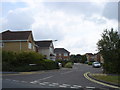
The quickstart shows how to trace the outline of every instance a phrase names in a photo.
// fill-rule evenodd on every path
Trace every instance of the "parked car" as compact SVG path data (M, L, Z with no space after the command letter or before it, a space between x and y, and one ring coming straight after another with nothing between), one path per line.
M101 64L99 62L94 62L93 61L92 66L96 68L99 67L97 68L101 67Z
M62 67L62 63L58 63L59 67L61 68Z

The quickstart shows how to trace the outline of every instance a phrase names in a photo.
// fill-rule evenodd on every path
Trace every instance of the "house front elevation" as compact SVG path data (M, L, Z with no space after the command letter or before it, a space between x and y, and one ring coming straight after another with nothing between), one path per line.
M55 60L54 47L52 41L53 40L45 40L43 41L37 41L34 43L38 46L39 50L39 53L45 56L47 60L48 59L55 61L53 60Z
M0 40L1 42L0 41L2 49L2 50L9 51L13 51L17 52L22 51L36 51L36 45L35 45L32 33L32 31L12 31L9 30L2 32L2 40Z
M54 52L55 52L56 57L56 61L57 59L62 60L69 60L70 55L69 57L70 53L70 52L63 48L55 48Z

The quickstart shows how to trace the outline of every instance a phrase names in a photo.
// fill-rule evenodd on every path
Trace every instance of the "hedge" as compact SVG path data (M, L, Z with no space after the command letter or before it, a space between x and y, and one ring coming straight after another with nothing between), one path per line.
M59 59L55 61L58 62L62 64L62 67L65 67L65 63L66 64L71 61L66 60L62 60Z
M59 69L58 63L54 62L56 61L49 60L45 60L43 55L40 54L35 52L21 52L17 53L9 51L3 51L2 54L2 71L30 71L43 70L58 69ZM34 66L28 65L30 64L35 64Z

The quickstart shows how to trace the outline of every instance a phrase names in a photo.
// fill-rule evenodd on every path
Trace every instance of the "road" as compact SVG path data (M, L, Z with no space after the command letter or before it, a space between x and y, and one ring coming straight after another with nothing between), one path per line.
M84 73L88 72L95 73L101 73L102 71L102 69L100 68L91 68L93 67L86 64L74 64L73 68L71 69L63 68L59 70L52 70L41 72L41 71L36 73L30 74L13 75L3 75L2 86L3 85L2 87L5 88L76 88L74 89L81 88L85 88L85 90L94 88L98 88L102 90L109 90L109 87L104 86L90 81L88 80L84 77Z

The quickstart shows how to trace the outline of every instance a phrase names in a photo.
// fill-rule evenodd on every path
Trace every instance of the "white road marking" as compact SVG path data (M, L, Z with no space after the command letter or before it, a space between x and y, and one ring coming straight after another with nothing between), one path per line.
M49 84L49 86L57 86L54 84Z
M60 85L57 83L52 83L52 84L56 85Z
M59 87L66 88L68 86L63 85L59 85Z
M73 85L73 87L76 87L81 88L82 86L77 85Z
M76 87L69 87L72 88L78 88Z
M64 86L71 86L68 84L61 84Z
M34 81L32 82L29 83L35 84L39 82L37 81Z
M41 85L47 85L44 83L38 83Z
M96 87L90 87L86 86L86 88L90 89L94 89Z
M44 77L46 78L39 79L39 81L48 79L54 76L50 76L48 77Z

